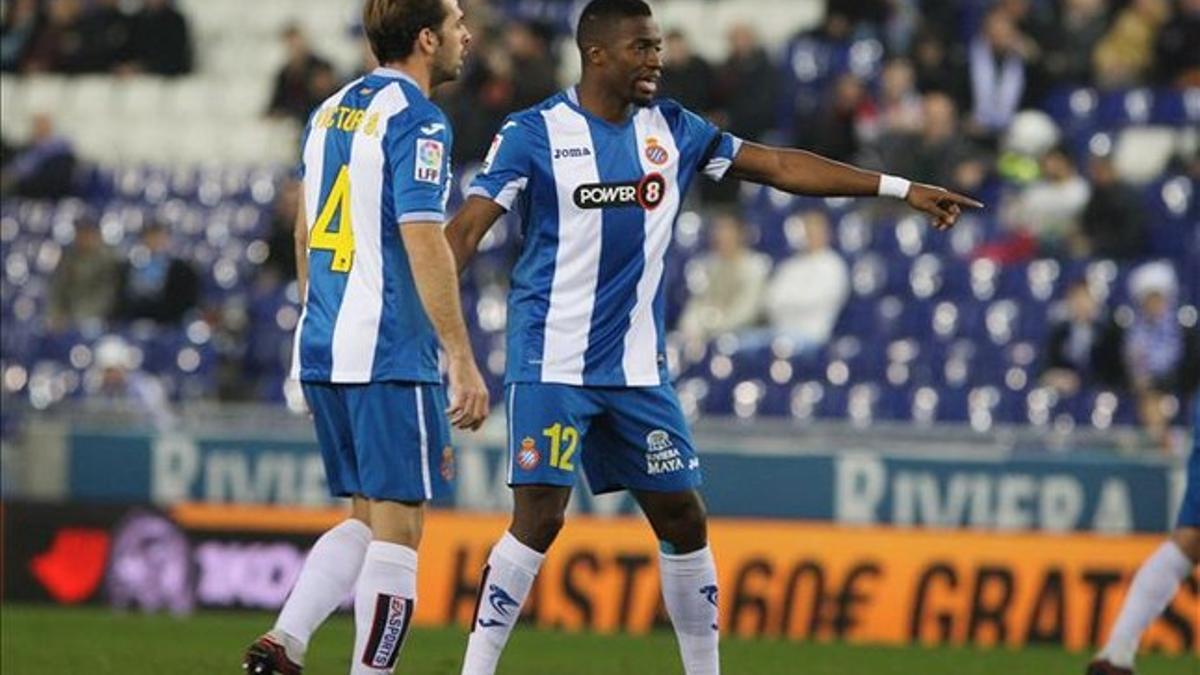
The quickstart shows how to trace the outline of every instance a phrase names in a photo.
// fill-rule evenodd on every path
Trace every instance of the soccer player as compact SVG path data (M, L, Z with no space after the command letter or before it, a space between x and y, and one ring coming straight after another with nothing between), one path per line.
M352 516L318 538L273 629L250 646L243 664L248 673L301 673L305 649L314 631L353 590L356 633L351 673L390 673L399 655L416 601L417 550L422 528L423 505L449 479L453 460L447 421L462 429L477 429L487 415L487 393L470 348L459 299L454 260L443 233L444 207L452 183L449 164L452 136L446 116L426 98L432 87L458 77L470 38L456 0L367 0L363 12L364 31L381 67L343 87L314 112L304 133L301 207L296 226L298 273L304 308L296 333L295 364L314 421L332 494L352 499ZM438 369L438 339L445 351L452 401L447 404Z
M1180 584L1200 562L1200 392L1197 392L1192 452L1188 461L1187 486L1174 533L1142 565L1136 573L1120 613L1105 645L1086 671L1087 675L1132 675L1136 653L1143 633L1155 619L1161 615L1174 596Z
M508 304L507 351L508 482L515 489L512 525L491 551L480 582L479 598L462 672L466 675L492 674L548 548L563 525L565 507L580 465L594 493L631 489L659 541L662 592L688 675L718 673L718 588L714 561L707 542L705 509L698 492L700 464L678 400L668 380L664 350L663 261L681 201L698 173L718 180L727 174L797 194L895 197L932 216L938 229L953 226L963 207L979 207L978 202L942 189L850 167L803 151L770 148L739 140L672 101L656 98L662 67L662 35L643 0L594 0L583 9L576 34L584 68L579 84L530 109L511 115L503 124L465 203L446 230L461 270L489 228L506 210L520 214L524 245L513 272Z

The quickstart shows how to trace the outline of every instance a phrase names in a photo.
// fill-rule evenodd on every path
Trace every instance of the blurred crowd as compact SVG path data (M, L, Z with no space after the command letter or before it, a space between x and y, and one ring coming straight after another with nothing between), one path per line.
M185 75L193 70L193 48L187 19L173 4L172 0L138 0L132 3L119 0L7 0L3 4L3 31L0 37L0 71L23 73L91 74L100 73L127 74L141 73L168 76Z
M1110 147L1068 148L1047 115L1034 111L1051 91L1064 86L1200 88L1200 0L865 0L830 3L819 26L795 35L782 46L767 46L748 23L729 26L724 59L711 63L697 50L684 26L665 25L663 92L747 140L793 145L842 160L985 197L1000 216L1001 230L969 254L1005 265L1041 258L1141 261L1147 256L1147 216L1139 192L1121 176ZM690 294L674 329L684 343L703 343L733 332L750 348L785 334L801 350L819 350L829 342L852 290L850 265L837 250L828 214L820 209L796 214L787 229L788 255L777 261L752 247L757 225L736 208L742 191L733 181L704 185L691 207L704 206L708 252L689 261L686 278ZM1136 394L1141 419L1156 442L1165 440L1164 395L1183 395L1200 380L1200 350L1194 328L1178 322L1179 280L1171 264L1152 263L1138 269L1130 283L1135 314L1118 318L1083 280L1071 285L1043 351L1045 385L1067 394L1088 386L1114 387ZM186 19L166 0L7 0L0 56L2 68L27 73L145 72L172 75L189 72L193 60ZM474 38L466 73L436 94L455 126L454 159L463 166L480 161L504 116L550 96L564 84L561 55L574 48L561 22L547 21L536 11L514 15L482 0L462 0ZM217 324L222 313L203 307L191 262L175 257L168 228L150 225L127 254L119 256L103 242L94 223L83 221L55 273L47 321L57 329L89 322L146 320L174 326L198 312ZM296 24L281 32L286 58L276 74L265 115L301 122L352 73L340 73ZM48 118L37 118L29 146L4 150L3 193L50 199L68 193L75 158ZM295 184L281 184L255 293L274 294L294 277ZM1194 149L1169 152L1164 168L1200 180L1200 160ZM256 389L239 379L254 376L232 362L220 392L233 398Z

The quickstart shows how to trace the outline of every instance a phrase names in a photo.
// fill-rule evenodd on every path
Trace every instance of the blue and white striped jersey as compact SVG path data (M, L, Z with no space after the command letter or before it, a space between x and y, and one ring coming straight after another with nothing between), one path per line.
M309 281L305 305L296 333L293 374L305 382L360 383L383 381L439 382L436 335L420 301L400 232L404 222L443 221L451 178L450 163L452 132L445 116L407 75L395 70L381 68L347 85L315 110L304 132L302 169L309 236Z
M663 275L664 259L683 197L698 172L722 179L740 148L742 142L669 99L637 110L625 124L614 125L581 108L573 88L506 119L469 191L521 215L524 247L513 271L507 312L507 381L557 383L590 386L656 386L666 382Z

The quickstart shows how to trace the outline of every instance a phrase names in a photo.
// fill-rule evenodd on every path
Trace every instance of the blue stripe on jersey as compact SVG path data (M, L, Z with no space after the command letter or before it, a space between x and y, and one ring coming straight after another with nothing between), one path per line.
M411 370L415 366L426 374L421 379L436 382L441 382L438 372L436 333L420 301L406 249L403 244L400 226L395 225L394 209L390 207L392 199L384 199L381 217L382 228L383 286L383 316L392 320L381 322L375 352L374 369L376 373L384 373ZM389 162L384 162L383 185L391 186L395 177ZM413 340L414 326L420 326L423 339ZM419 364L399 362L411 358L419 359Z
M623 379L624 336L630 327L630 315L636 302L636 293L629 290L635 288L645 268L643 249L645 238L645 210L639 207L605 208L602 215L601 249L595 300L584 364L583 385L611 384L614 377ZM585 115L592 135L598 171L601 183L619 183L641 173L637 147L631 132L632 120L617 128L590 115ZM596 376L604 379L597 383Z
M303 329L307 335L301 346L308 346L302 355L303 369L311 373L314 368L321 380L328 380L332 373L332 350L314 347L331 344L334 330L348 280L348 274L328 274L321 283L313 283L313 276L329 269L332 264L334 251L310 250L309 283L306 320ZM318 199L318 214L325 205L341 167L349 162L353 134L339 133L333 128L326 130L323 154L321 186ZM357 92L361 87L355 85L349 87L338 105L354 107L363 97ZM329 229L335 232L341 227L340 210L335 210ZM372 89L367 101L379 90Z
M548 294L543 291L551 287L555 273L559 223L556 215L559 207L557 193L553 181L532 182L518 201L520 225L526 243L512 270L507 312L509 327L507 346L507 372L535 373L530 377L536 378L540 370L545 341L545 326L550 304ZM540 114L530 119L540 128L537 137L528 139L532 171L544 175L553 175L549 150L548 131L545 119ZM530 238L543 239L536 246ZM515 335L520 335L521 339L511 339Z

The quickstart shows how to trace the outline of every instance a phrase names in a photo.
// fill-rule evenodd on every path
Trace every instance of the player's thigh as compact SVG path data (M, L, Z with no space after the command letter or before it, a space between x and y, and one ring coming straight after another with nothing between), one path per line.
M551 383L515 383L509 385L506 392L508 467L508 482L510 486L541 485L573 487L583 438L589 431L592 419L600 410L595 393L585 388Z
M682 410L673 389L668 384L656 387L634 388L607 391L604 400L604 416L596 422L597 432L590 434L585 449L585 465L590 486L596 494L623 489L666 493L685 492L697 488L701 482L699 459Z
M360 489L352 420L346 401L346 387L342 385L317 383L304 383L302 387L305 398L312 415L329 488L332 494L339 497L350 497L359 493Z
M431 499L448 488L448 477L452 477L452 454L448 424L444 414L445 394L441 385L424 383L377 382L356 387L348 392L347 401L351 416L356 450L355 454L362 495L374 501L417 503Z

